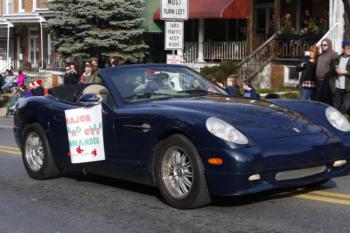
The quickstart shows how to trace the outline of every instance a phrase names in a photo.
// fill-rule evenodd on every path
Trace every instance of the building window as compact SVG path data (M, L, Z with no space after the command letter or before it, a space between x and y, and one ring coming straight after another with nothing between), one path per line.
M25 8L24 10L25 6L25 0L19 0L18 11L19 12L25 12Z

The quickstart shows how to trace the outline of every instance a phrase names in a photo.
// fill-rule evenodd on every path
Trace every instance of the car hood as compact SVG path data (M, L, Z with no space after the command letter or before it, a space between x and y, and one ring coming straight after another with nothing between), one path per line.
M237 98L209 96L197 97L189 99L172 99L160 101L156 101L156 104L166 107L170 107L181 108L186 111L195 111L204 114L208 117L212 116L217 117L231 124L245 134L255 140L262 140L306 134L326 133L324 128L316 124L306 117L296 112L291 111L286 108L267 101L247 99L248 98Z

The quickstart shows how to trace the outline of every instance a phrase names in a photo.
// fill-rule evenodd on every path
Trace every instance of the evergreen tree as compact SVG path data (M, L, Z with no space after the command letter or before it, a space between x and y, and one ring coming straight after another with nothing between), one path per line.
M112 57L116 57L125 62L138 62L143 60L147 47L143 40L143 21L142 14L144 7L144 0L54 0L49 3L49 9L55 12L55 17L48 22L49 28L55 36L58 51L67 56L91 58L103 56Z

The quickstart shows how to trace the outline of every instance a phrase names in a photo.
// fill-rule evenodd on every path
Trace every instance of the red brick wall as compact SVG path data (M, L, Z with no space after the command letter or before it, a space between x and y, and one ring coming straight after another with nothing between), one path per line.
M33 1L31 0L25 0L24 2L24 6L25 12L32 12L33 10Z
M39 0L38 2L38 6L36 7L41 8L47 8L47 3L46 5L47 0Z
M283 87L284 81L284 65L274 64L271 67L271 87L274 88L279 88Z
M15 0L14 3L14 12L17 13L18 13L19 9L19 0Z
M0 0L0 16L4 14L3 9L3 1L5 0Z
M52 87L58 86L59 84L58 79L59 81L59 76L57 75L52 75Z

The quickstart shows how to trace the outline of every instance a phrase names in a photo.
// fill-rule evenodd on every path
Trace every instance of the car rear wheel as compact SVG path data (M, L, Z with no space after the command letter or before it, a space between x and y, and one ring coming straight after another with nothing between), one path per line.
M23 134L22 145L22 157L24 165L29 176L35 179L47 179L56 177L60 175L60 172L55 163L51 153L47 139L44 132L42 128L38 123L34 123L25 127Z
M210 194L208 189L204 172L204 167L196 148L188 138L182 135L177 134L166 139L157 145L156 150L156 178L159 189L165 201L170 205L176 208L183 209L189 209L207 205L211 200Z

